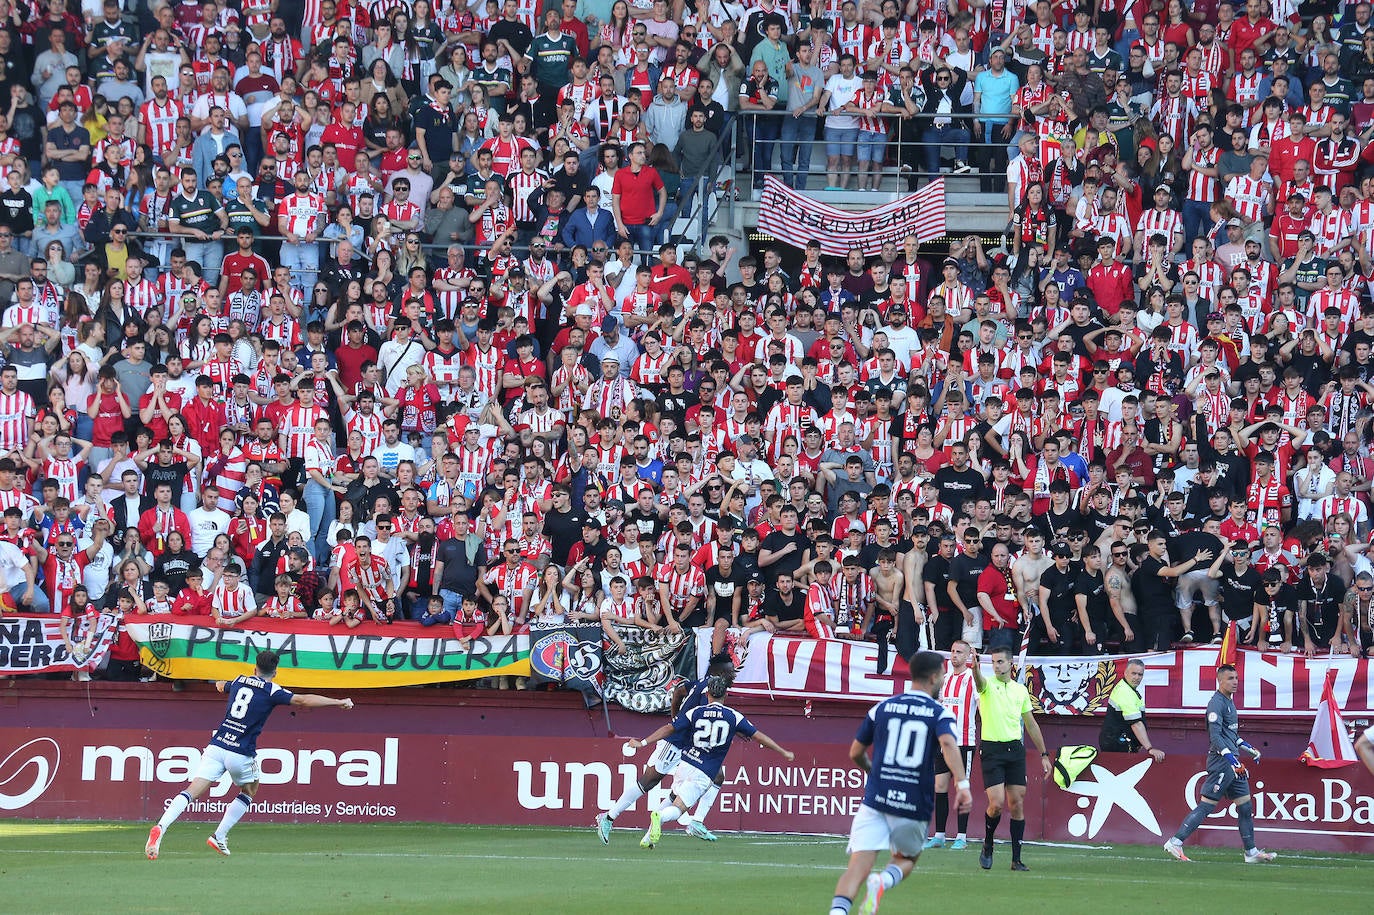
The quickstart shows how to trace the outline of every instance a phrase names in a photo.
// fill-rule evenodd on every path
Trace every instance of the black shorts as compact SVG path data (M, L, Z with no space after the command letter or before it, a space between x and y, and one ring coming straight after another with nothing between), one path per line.
M959 746L958 751L964 766L966 777L971 777L972 771L972 763L975 750L974 746ZM951 774L944 757L943 752L938 752L935 757L934 768L935 775Z
M999 785L1019 786L1024 787L1027 783L1026 753L1024 743L1020 741L1008 742L995 742L983 741L980 755L984 786L988 788Z

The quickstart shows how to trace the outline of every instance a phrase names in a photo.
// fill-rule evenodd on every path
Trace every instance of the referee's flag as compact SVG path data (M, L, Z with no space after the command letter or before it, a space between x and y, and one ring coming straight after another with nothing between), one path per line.
M1336 673L1334 668L1328 670L1309 743L1299 760L1310 766L1320 768L1337 768L1353 764L1358 761L1339 706L1335 699L1333 686Z
M1219 667L1223 665L1236 665L1238 631L1237 622L1232 619L1228 624L1218 651L1216 665Z

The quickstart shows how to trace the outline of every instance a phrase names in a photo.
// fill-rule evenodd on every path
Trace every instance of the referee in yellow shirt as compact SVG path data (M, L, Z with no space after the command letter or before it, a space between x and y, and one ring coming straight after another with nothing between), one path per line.
M987 799L984 842L979 862L982 869L992 869L994 840L1004 806L1009 810L1013 872L1030 870L1021 860L1021 850L1025 832L1026 754L1022 728L1039 751L1045 777L1051 774L1051 762L1040 729L1033 715L1029 694L1025 686L1011 679L1012 653L1010 648L1000 647L990 651L994 677L991 681L983 678L977 658L971 666L980 700L978 708L982 732L980 759Z

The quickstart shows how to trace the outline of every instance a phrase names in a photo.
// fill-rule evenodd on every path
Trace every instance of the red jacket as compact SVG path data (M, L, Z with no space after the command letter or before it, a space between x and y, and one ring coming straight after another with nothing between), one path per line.
M1110 265L1099 263L1089 271L1086 281L1100 309L1107 314L1116 314L1123 300L1135 300L1134 275L1130 266L1120 261L1115 261Z
M172 603L172 615L212 616L212 594L208 591L197 594L188 587L177 594Z
M187 432L200 446L203 454L210 454L218 450L219 431L228 423L224 401L217 399L213 399L207 403L198 396L182 407L181 413L187 424Z
M1277 186L1292 179L1294 163L1300 159L1312 162L1316 152L1316 142L1310 137L1295 140L1289 136L1271 143L1270 156L1270 170Z
M171 507L171 530L162 531L159 527L159 510L155 506L141 513L137 526L143 545L152 552L155 557L161 555L166 549L166 537L172 530L179 531L183 536L185 545L189 548L191 541L191 528L187 515L176 507Z

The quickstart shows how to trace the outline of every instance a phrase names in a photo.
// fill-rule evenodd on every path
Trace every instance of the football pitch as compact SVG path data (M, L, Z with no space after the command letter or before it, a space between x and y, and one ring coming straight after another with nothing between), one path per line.
M825 913L845 858L842 838L726 834L712 845L669 828L656 850L639 848L640 831L616 830L607 848L590 829L472 827L431 825L258 825L249 820L230 833L232 857L223 859L204 845L210 824L179 822L167 834L156 863L142 855L148 824L0 822L0 885L6 886L6 913L98 911L119 899L143 912L287 911L291 912L416 911L479 913L789 913ZM1031 873L1009 872L1009 847L999 844L993 871L979 870L975 844L965 851L933 850L924 853L912 878L884 897L882 913L922 911L1092 913L1138 909L1192 913L1218 905L1247 913L1370 911L1366 861L1356 856L1283 854L1273 865L1244 865L1239 849L1189 849L1193 864L1176 863L1155 846L1054 847L1028 844L1024 856Z

